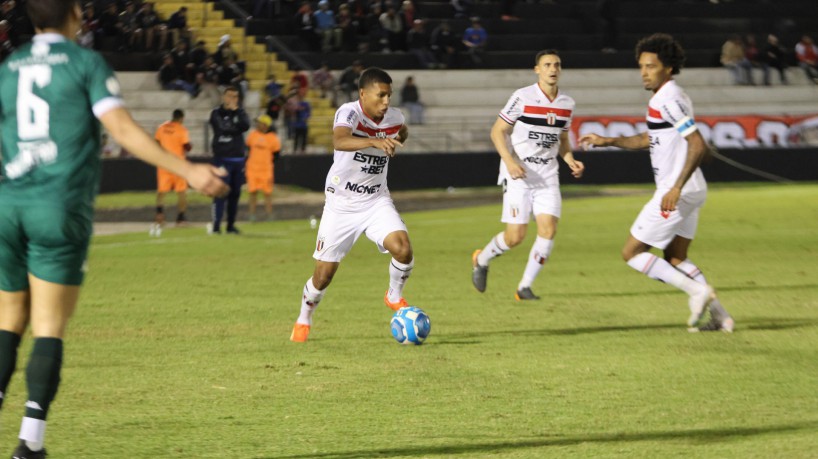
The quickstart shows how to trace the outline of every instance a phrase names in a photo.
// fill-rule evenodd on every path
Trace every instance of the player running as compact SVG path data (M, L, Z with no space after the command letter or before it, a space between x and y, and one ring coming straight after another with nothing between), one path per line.
M0 359L0 405L16 366L21 337L29 324L34 341L25 374L28 396L19 436L20 441L12 457L20 459L36 459L45 457L44 443L47 413L59 387L66 325L77 304L92 229L93 207L100 177L100 121L121 146L144 161L183 177L194 187L209 195L225 194L227 190L216 169L208 165L194 165L165 151L135 123L123 106L119 85L113 72L101 56L72 42L82 24L82 12L79 0L38 0L27 2L26 9L37 32L32 42L19 48L0 66L0 129L3 163L0 185Z
M150 235L160 237L165 220L164 209L164 195L172 191L177 193L177 212L176 225L181 226L186 223L185 213L187 205L186 192L188 188L187 181L181 177L161 168L157 168L157 194L155 223L151 226ZM181 158L185 158L186 153L192 149L187 128L183 125L185 114L181 109L175 109L172 114L172 119L164 123L157 128L154 137L164 149Z
M489 264L492 259L501 255L524 240L532 213L537 224L537 235L515 295L516 300L529 300L540 299L531 290L532 284L550 255L561 211L557 155L565 161L574 177L580 178L584 170L583 163L574 159L568 134L575 104L573 99L559 91L558 85L562 70L560 58L556 50L543 50L536 55L534 71L539 76L536 84L516 90L499 115L491 131L491 139L502 160L498 181L503 187L503 206L501 222L506 223L506 229L492 238L484 249L475 251L472 256L472 283L481 294L486 290Z
M633 224L622 254L628 265L651 278L671 285L688 293L690 314L688 321L689 331L712 330L733 331L734 321L717 299L713 288L707 284L702 272L688 257L688 250L696 232L700 210L707 197L707 185L699 166L709 149L695 123L691 100L673 78L682 68L685 58L684 49L668 34L655 34L641 40L636 46L636 56L645 89L653 92L647 111L647 132L628 137L604 137L593 134L584 135L579 140L583 146L611 146L635 150L649 149L657 189L652 198L644 207ZM711 313L711 322L698 327L708 305ZM650 253L651 246L664 250L664 260Z
M390 309L397 310L408 305L402 294L405 283L412 271L414 263L413 254L406 227L394 206L386 182L389 159L409 136L401 110L389 106L392 94L392 78L380 68L369 68L362 73L359 80L359 100L342 105L336 112L333 130L334 162L327 176L325 187L326 202L319 227L314 257L316 261L314 272L304 287L301 303L301 311L290 338L293 342L305 342L309 335L313 314L343 259L360 235L364 234L375 243L380 251L392 255L389 270L390 279L384 302Z

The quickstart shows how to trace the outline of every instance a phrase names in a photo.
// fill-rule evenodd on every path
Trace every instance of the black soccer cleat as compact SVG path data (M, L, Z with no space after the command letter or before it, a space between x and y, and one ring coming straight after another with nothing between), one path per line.
M228 234L232 234L237 235L241 234L241 232L238 228L234 227L229 227L226 229L226 233Z
M541 298L533 293L530 287L526 287L519 290L518 289L515 295L515 299L519 301L530 300L537 300Z
M46 458L47 454L45 449L37 451L31 451L27 446L24 440L21 440L11 457L11 459L42 459Z

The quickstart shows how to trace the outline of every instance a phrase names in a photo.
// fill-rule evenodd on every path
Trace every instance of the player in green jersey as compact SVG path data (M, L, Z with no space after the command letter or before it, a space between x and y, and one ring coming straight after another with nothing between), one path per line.
M28 14L37 32L31 44L19 48L0 66L0 137L2 141L2 173L0 179L0 406L15 366L21 336L30 323L34 343L26 371L28 395L17 448L12 457L32 459L46 456L43 447L47 413L59 386L64 334L67 323L77 304L91 232L94 201L100 177L100 122L117 142L142 160L185 178L193 187L210 196L223 195L227 192L219 170L209 165L194 165L165 151L135 123L123 106L119 85L112 71L99 54L80 47L72 41L81 25L82 15L79 0L39 0L27 2Z

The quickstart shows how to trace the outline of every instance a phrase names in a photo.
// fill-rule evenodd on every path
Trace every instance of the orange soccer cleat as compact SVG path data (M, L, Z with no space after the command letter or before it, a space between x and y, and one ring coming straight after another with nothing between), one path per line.
M295 342L306 342L310 331L310 325L295 323L290 339L290 341Z
M384 297L384 302L386 306L395 311L397 311L402 308L405 307L409 306L407 301L403 298L402 298L397 302L393 303L389 301L388 295L388 291L387 291Z

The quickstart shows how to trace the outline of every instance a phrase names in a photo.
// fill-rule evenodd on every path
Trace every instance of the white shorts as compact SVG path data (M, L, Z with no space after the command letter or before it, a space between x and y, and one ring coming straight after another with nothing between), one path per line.
M505 223L518 224L525 224L529 223L531 215L548 214L559 218L561 214L561 195L559 187L559 181L557 177L548 180L548 185L544 187L532 188L517 187L512 181L507 181L504 185L503 206L501 222Z
M630 230L631 235L641 242L660 249L665 249L670 242L677 236L692 240L695 236L699 217L699 211L706 199L707 190L682 194L677 204L677 210L669 213L662 213L661 208L662 199L667 190L657 190L651 200L645 205L632 226Z
M348 253L361 234L366 234L367 238L376 243L378 250L382 253L388 252L383 246L384 239L391 233L397 231L408 231L390 197L385 197L378 200L370 207L359 212L339 212L329 209L325 206L319 227L315 251L313 256L316 260L328 262L340 262Z

